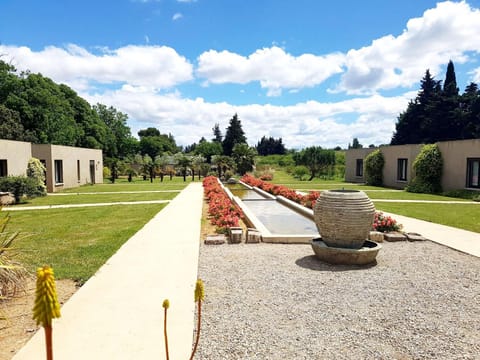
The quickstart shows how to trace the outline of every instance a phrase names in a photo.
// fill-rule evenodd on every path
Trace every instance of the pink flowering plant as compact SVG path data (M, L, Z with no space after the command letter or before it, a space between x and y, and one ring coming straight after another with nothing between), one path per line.
M402 225L398 224L396 220L389 216L384 215L382 212L376 212L374 217L374 221L372 226L372 230L382 232L382 233L387 232L388 232L398 231L401 230Z

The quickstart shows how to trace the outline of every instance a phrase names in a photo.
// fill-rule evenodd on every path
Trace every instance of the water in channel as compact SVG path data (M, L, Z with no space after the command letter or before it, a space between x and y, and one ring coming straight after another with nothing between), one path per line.
M254 190L246 188L239 184L228 187L233 194L241 199L246 207L248 207L252 212L264 225L271 233L279 235L286 234L307 235L318 236L318 232L315 223L310 219L304 216L292 209L280 203L276 200L266 198Z

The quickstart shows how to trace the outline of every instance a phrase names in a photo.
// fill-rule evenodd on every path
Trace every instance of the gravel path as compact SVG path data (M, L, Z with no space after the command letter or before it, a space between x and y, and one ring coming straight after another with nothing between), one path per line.
M204 280L206 296L202 314L202 330L199 348L196 359L357 359L480 359L480 259L426 241L411 243L384 243L375 266L366 267L330 265L317 261L309 245L251 244L201 246L199 277Z

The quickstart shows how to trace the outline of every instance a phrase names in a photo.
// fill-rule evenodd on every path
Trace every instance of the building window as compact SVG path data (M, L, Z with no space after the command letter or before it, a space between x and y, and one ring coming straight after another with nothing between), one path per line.
M81 180L80 165L80 160L77 160L77 181L80 182Z
M363 159L357 159L356 162L356 170L355 175L358 177L363 177Z
M471 158L467 159L467 187L474 188L480 188L480 158Z
M58 184L62 184L63 182L63 161L61 160L54 160L55 176L55 183Z
M407 181L407 175L408 163L408 159L403 158L399 158L397 164L397 180L400 181Z
M0 177L4 177L8 176L7 160L5 159L1 159L0 162Z

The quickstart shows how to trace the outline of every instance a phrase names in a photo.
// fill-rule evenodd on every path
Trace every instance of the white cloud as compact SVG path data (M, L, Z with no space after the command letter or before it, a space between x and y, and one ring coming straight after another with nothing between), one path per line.
M331 92L346 92L350 94L372 94L378 91L392 89L399 87L412 87L423 75L428 67L433 75L437 75L441 67L451 60L458 64L469 61L468 52L480 53L480 10L471 8L467 3L446 1L437 4L435 8L425 11L422 17L409 20L403 33L397 36L389 35L373 40L370 45L359 49L352 49L343 54L337 53L322 55L305 54L294 56L277 46L260 49L246 57L226 50L222 51L208 50L198 57L197 76L205 79L205 83L219 84L230 83L244 84L252 82L259 82L262 88L267 89L267 95L272 96L280 95L283 89L293 90L316 86L336 74L342 74L340 82Z
M450 59L457 63L465 63L468 59L467 52L480 52L480 11L472 8L464 2L448 2L438 3L436 7L425 11L422 17L409 20L405 29L402 34L396 37L390 35L374 40L371 45L357 50L353 49L346 53L346 71L342 76L341 82L337 90L352 93L370 93L382 89L391 89L401 86L408 87L417 82L424 74L425 70L429 68L432 74L436 75L442 65L446 64Z
M218 84L229 83L235 83L244 84L258 80L263 88L267 89L268 96L280 95L283 88L294 89L316 86L332 75L342 72L342 65L344 61L344 56L336 53L323 56L317 56L310 54L304 54L297 57L293 56L277 46L260 49L246 57L227 51L220 51L210 50L201 54L198 58L197 76L207 79L208 83Z
M180 13L176 13L172 16L172 20L175 21L180 19L184 16Z
M4 46L0 45L0 53L5 54L6 58L12 59L14 65L21 70L29 69L34 72L39 72L59 82L66 83L72 86L77 83L87 84L93 82L109 84L114 83L126 83L136 86L146 86L158 89L169 88L193 79L193 68L186 58L180 55L172 48L164 46L137 46L131 45L112 50L102 48L100 54L95 54L72 43L65 48L51 46L37 52L25 47Z
M215 123L219 123L223 133L234 113L238 114L250 145L255 145L263 135L282 138L288 148L302 148L306 146L319 145L326 147L345 146L356 136L366 145L372 143L378 144L389 142L392 134L397 114L404 109L413 93L397 97L387 98L377 95L365 98L359 98L333 103L323 103L316 101L310 101L289 106L260 105L256 104L236 106L224 102L210 103L201 98L189 99L183 98L178 92L166 95L159 95L149 89L125 86L122 89L92 96L84 95L92 104L98 102L112 105L130 116L130 125L134 134L140 129L152 126L156 127L163 133L172 133L179 144L187 145L197 141L203 136L209 140L212 136L211 129Z
M478 84L479 82L480 84L480 67L475 69L470 73L473 75L472 81Z

